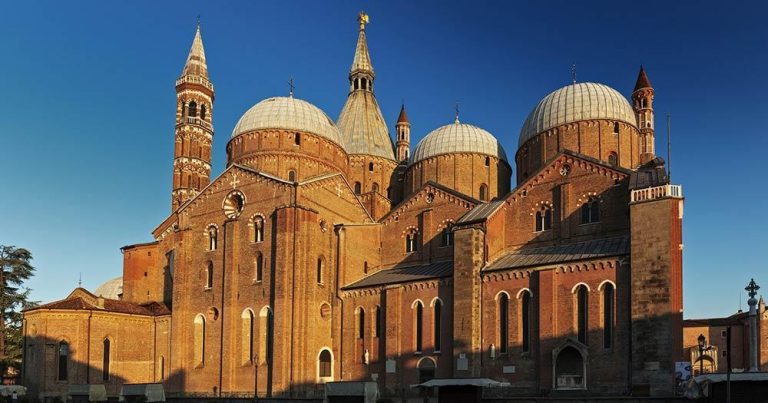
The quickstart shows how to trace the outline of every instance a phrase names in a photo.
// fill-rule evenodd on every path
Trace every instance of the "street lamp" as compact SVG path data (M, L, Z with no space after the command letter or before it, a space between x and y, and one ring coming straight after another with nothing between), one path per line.
M705 345L706 339L704 335L700 334L697 339L698 341L699 353L700 371L700 375L703 375L704 371L703 362L703 354L705 349Z

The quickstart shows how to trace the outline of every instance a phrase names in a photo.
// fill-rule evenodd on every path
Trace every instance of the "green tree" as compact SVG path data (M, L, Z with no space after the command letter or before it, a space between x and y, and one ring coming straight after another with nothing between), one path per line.
M28 301L30 289L22 285L33 275L35 270L31 263L32 255L27 249L10 246L0 245L0 318L0 336L0 363L3 369L9 365L17 366L21 359L23 342L22 325L22 310L33 307L36 303Z

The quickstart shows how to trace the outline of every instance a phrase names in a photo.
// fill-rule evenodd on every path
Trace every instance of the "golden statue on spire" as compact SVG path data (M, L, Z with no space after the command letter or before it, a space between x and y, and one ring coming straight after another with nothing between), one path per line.
M361 11L358 16L358 21L360 25L360 30L364 32L365 26L365 24L369 23L369 17L365 12Z

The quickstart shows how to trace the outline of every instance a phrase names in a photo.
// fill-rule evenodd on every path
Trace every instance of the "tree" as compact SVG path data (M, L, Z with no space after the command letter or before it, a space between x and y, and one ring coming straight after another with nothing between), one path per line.
M0 319L0 361L3 367L14 364L18 365L21 358L23 342L22 325L22 310L33 307L35 303L28 300L30 289L23 286L24 282L33 276L35 270L31 263L32 255L27 249L10 246L0 245Z

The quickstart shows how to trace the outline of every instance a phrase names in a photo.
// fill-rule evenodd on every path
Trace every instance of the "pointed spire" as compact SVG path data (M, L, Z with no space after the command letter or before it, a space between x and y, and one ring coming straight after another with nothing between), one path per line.
M645 71L643 66L641 64L640 69L634 90L635 91L636 91L643 88L652 88L651 84Z
M397 124L406 123L410 124L408 116L405 109L404 104L402 104L400 112L397 120Z
M208 74L203 42L201 36L201 30L199 20L198 21L196 31L189 54L181 75L183 76L192 75L208 78Z
M363 12L361 12L358 17L358 21L360 27L358 40L354 57L350 73L352 75L358 72L364 72L373 75L373 69L369 53L365 32L365 26L369 21L369 16Z

